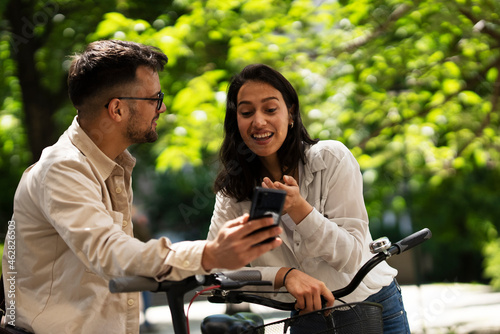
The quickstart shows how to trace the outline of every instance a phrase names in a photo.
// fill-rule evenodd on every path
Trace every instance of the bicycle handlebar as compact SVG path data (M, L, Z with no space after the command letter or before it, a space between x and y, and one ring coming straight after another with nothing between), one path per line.
M261 280L261 273L256 270L246 270L244 271L229 271L225 273L219 273L208 275L201 275L191 276L179 281L163 281L159 282L150 277L123 277L110 280L109 285L110 291L114 293L140 291L150 291L157 292L162 291L166 292L168 301L173 321L174 333L188 333L187 329L186 316L184 310L184 297L187 292L201 286L219 286L220 289L234 289L249 285L272 285L271 282Z
M399 252L392 254L399 254L408 250L418 245L431 238L432 237L432 233L431 232L428 228L425 228L408 236L399 241L394 244L399 250Z
M158 282L152 278L144 277L124 277L112 279L109 283L110 291L114 293L139 291L168 292L176 291L176 294L180 295L197 287L202 286L220 285L220 289L225 290L237 289L249 285L272 285L271 282L261 280L261 273L256 270L238 270L212 274L191 276L181 281L166 281ZM346 287L331 292L336 299L341 298L353 292L369 272L374 267L392 255L400 254L422 243L431 238L432 234L428 227L414 233L391 245L388 249L377 254L365 263ZM230 291L222 295L209 297L209 301L216 303L236 303L247 302L267 306L275 309L288 311L294 309L296 303L288 303L279 301L261 296L245 293L238 291Z
M432 232L427 228L426 228L414 233L393 244L386 252L381 252L377 254L364 264L351 281L346 287L331 292L337 300L351 293L355 290L367 274L377 265L392 255L400 254L424 242L432 237ZM235 303L246 302L262 305L281 310L290 311L295 309L295 303L282 302L256 295L243 293L236 291L230 291L224 296L216 296L209 300L216 303L227 302Z
M147 291L155 292L159 291L160 284L161 283L150 277L132 276L130 277L121 277L110 280L109 284L109 288L112 293L130 292Z
M122 277L111 279L109 283L109 288L112 293L148 291L155 292L168 292L173 288L182 287L186 285L193 286L191 285L199 286L220 285L220 289L235 289L250 285L273 285L267 281L262 281L261 271L255 270L237 270L211 274L212 275L200 275L192 276L180 281L163 281L159 282L152 278L148 277L136 276Z

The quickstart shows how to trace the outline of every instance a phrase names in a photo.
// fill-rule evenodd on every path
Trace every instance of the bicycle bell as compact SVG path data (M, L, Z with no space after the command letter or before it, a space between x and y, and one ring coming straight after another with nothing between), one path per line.
M382 237L373 241L369 244L370 250L373 254L377 254L381 252L385 253L387 256L387 251L391 246L392 245L390 241L387 237Z

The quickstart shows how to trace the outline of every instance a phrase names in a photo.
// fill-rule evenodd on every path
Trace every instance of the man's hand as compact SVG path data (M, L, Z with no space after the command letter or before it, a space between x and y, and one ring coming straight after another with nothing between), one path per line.
M278 226L250 235L253 232L260 228L272 225L274 220L269 217L248 221L249 215L246 214L238 218L228 222L220 229L218 234L214 240L208 241L205 247L202 258L202 265L205 270L209 271L215 268L234 269L242 268L252 261L268 251L281 245L282 241L278 238L270 242L258 245L261 242L269 238L274 238L282 232L282 229Z
M320 281L312 277L297 269L295 269L290 271L286 277L285 285L289 293L295 297L297 301L295 306L297 310L300 310L299 314L303 314L317 310L318 310L324 307L329 307L333 306L335 299L331 292L322 281ZM275 284L276 289L281 288L284 274L291 268L281 268L276 275ZM326 301L326 305L322 305L321 295Z

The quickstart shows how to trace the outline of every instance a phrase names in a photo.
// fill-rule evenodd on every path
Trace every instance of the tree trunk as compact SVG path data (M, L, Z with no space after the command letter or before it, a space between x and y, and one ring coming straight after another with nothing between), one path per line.
M6 17L10 24L11 30L11 43L12 55L17 63L18 76L21 89L24 112L24 121L33 162L38 160L44 148L54 143L56 139L55 126L53 116L62 101L42 85L39 72L36 65L35 57L36 53L44 44L52 25L52 17L50 11L45 7L35 12L36 1L32 0L28 1L10 0L6 9ZM35 26L43 26L42 32L35 31Z

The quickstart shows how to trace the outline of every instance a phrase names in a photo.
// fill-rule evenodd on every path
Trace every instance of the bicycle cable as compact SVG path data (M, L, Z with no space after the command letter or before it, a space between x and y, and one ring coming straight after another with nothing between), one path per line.
M190 334L189 319L188 317L190 308L195 299L203 293L207 291L208 291L220 288L221 286L222 285L218 285L214 286L211 286L204 289L196 293L190 301L190 302L187 309L186 316L187 333Z

